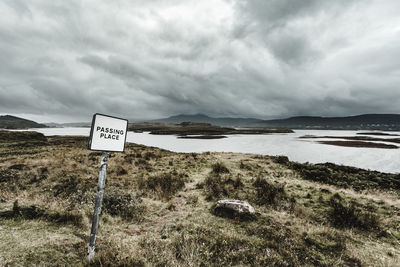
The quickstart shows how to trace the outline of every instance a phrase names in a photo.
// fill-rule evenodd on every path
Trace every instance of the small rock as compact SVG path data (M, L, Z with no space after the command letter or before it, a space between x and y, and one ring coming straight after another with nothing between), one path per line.
M214 214L218 216L232 218L253 219L255 214L255 210L254 209L249 203L245 201L235 200L219 200L216 205L213 211Z

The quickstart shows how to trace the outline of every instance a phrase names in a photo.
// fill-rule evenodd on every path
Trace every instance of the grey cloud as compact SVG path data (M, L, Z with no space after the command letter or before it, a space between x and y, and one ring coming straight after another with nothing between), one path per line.
M315 34L307 21L322 16L326 16L329 20L340 19L339 14L349 8L355 1L324 1L308 0L304 1L282 0L273 0L269 1L259 0L251 1L243 0L238 2L237 7L237 11L242 20L238 22L236 32L241 36L250 36L254 42L259 41L276 57L286 63L297 65L315 60L322 55L323 52L313 45Z
M272 52L275 56L281 60L290 64L300 64L307 61L315 59L318 55L318 51L313 50L310 43L308 39L303 36L301 36L291 33L282 35L273 36L266 42L270 42L269 46Z
M237 2L237 7L241 10L238 12L244 12L240 15L265 29L271 29L288 25L297 19L312 18L321 13L325 12L334 16L337 15L338 10L344 10L350 6L355 0L322 1L316 0L305 0L301 1L291 0L242 0Z
M28 17L32 18L32 13L28 6L24 1L20 0L5 0L5 4L6 4L13 9L17 13L21 16L27 15Z
M144 68L137 65L133 62L126 61L122 59L119 59L115 57L109 57L107 60L93 55L89 55L81 58L78 60L90 66L95 69L101 69L112 74L124 77L135 78L143 78L148 79L152 78L151 70L144 70Z
M400 5L395 1L360 0L344 1L245 0L235 1L216 0L212 1L137 1L109 1L96 3L74 0L61 2L39 0L30 2L18 1L6 1L0 4L0 61L0 113L31 114L74 120L86 120L96 111L129 118L145 119L161 117L181 113L204 113L217 116L234 116L268 118L296 115L345 115L362 113L399 112L399 72L400 36L398 32Z

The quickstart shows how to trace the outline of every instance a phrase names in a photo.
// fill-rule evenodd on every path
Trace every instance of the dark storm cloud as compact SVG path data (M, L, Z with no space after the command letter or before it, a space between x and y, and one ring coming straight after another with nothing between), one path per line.
M251 116L266 118L296 115L345 115L362 113L399 112L400 92L398 88L400 81L400 5L398 1L358 0L347 1L283 0L151 1L83 1L7 0L0 3L0 113L31 114L43 120L88 120L93 112L99 112L131 118L148 119L182 113L203 113L220 116Z

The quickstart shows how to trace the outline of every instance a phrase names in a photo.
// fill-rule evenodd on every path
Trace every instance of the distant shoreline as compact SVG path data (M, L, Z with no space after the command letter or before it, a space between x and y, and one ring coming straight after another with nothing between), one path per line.
M153 123L138 123L130 124L128 129L137 133L144 132L148 132L155 135L176 135L180 138L212 139L224 138L223 136L227 135L248 134L263 134L286 133L294 133L294 131L290 129L283 128L273 129L262 129L258 128L250 129L240 129L224 127L213 125L209 123L202 123L184 122L179 124Z

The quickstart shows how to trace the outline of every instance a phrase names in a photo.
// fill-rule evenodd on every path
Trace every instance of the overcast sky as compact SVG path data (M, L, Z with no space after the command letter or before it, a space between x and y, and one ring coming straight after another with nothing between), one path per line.
M184 113L189 114L202 113L214 116L277 118L298 115L340 116L367 113L400 113L400 0L337 0L333 1L313 0L152 0L116 0L110 1L88 0L30 0L1 0L0 8L0 114L14 114L44 122L89 121L93 113L98 112L131 119L151 119Z

